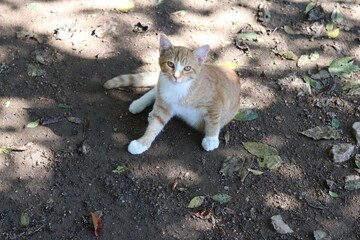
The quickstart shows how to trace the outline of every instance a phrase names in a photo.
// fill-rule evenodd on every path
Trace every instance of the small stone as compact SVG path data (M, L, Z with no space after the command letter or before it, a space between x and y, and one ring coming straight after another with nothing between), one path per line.
M350 175L345 177L345 189L348 190L355 190L360 189L360 176L356 175Z
M352 126L353 129L356 137L357 142L357 146L360 146L360 122L355 122Z
M281 216L282 215L276 215L271 217L271 222L274 228L278 233L282 234L293 233L293 231L283 220Z
M321 230L317 230L313 232L315 240L331 240L331 238L325 231Z
M331 154L332 154L334 161L334 162L339 163L344 162L350 159L351 155L353 152L355 148L355 146L350 144L345 143L343 144L338 144L333 146L331 150Z

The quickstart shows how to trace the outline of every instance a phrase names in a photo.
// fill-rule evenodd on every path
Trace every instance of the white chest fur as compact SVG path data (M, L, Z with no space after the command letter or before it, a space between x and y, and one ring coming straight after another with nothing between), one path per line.
M170 108L172 115L178 116L191 126L196 126L200 124L203 120L203 116L201 112L197 109L191 106L187 106L182 103L183 98L186 97L189 92L190 88L192 84L192 81L188 81L183 83L175 84L170 81L164 77L160 77L158 85L160 95L164 102L168 104Z

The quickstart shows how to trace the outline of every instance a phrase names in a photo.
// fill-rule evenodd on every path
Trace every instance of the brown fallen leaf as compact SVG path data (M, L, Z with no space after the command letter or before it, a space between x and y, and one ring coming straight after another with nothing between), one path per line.
M174 182L170 185L170 189L173 191L175 191L178 183L176 181Z
M104 226L103 222L97 212L91 212L91 221L93 225L94 229L94 233L97 238L100 234L100 231L103 227Z
M213 214L213 210L212 208L208 208L208 209L197 212L195 215L197 217L204 220L205 219L209 219Z

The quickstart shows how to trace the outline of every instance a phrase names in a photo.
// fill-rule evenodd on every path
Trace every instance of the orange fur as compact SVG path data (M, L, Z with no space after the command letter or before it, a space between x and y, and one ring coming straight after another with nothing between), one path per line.
M205 136L202 142L203 149L211 151L217 148L219 144L218 136L221 128L226 124L233 119L238 110L240 102L240 81L235 72L229 69L213 65L203 63L208 53L209 49L208 44L194 50L180 46L173 46L170 41L165 35L161 35L160 40L160 54L159 63L161 70L158 80L149 78L153 83L157 82L156 86L142 97L131 104L130 109L131 113L136 113L140 112L155 101L153 109L149 115L149 124L143 136L140 138L131 142L128 148L129 152L133 154L139 154L146 151L167 122L174 116L178 116L193 127L204 132ZM124 75L111 79L104 84L104 87L108 89L121 86L134 86L147 85L145 80L146 73L135 75ZM130 78L134 83L129 83Z

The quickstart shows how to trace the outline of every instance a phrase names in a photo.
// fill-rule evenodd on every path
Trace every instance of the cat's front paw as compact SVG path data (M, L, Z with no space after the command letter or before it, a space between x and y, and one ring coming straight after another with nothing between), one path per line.
M149 123L153 118L154 112L154 111L153 109L149 114L147 119Z
M145 107L144 104L140 101L142 100L136 100L132 102L129 107L129 111L134 114L140 113L141 112L145 109L146 105Z
M217 136L213 137L207 137L203 138L202 143L202 147L207 151L211 151L217 148L218 148L219 144L219 140Z
M131 141L128 147L128 151L132 154L135 155L140 154L147 150L149 147L144 145L140 142L138 140L135 140Z

